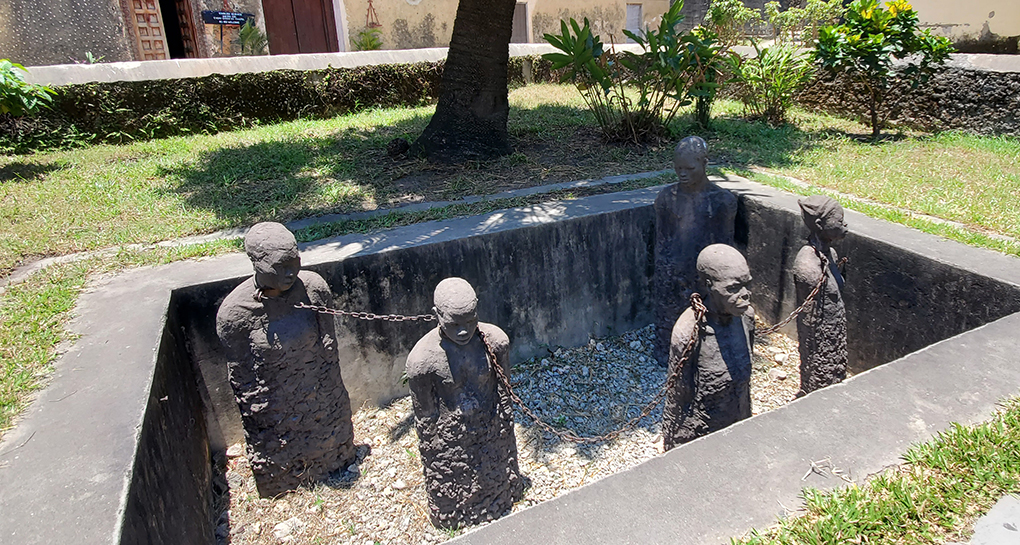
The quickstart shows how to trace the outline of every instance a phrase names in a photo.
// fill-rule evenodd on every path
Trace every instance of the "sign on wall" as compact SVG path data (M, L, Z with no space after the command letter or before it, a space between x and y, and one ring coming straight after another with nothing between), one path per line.
M252 14L238 12L220 11L208 11L202 11L203 21L207 24L232 25L242 25L249 20L256 17Z

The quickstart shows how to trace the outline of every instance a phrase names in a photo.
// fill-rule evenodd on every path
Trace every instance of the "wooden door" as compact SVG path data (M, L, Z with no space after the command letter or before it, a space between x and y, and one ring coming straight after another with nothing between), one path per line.
M169 55L158 0L130 0L127 4L127 12L131 15L138 49L138 55L141 60L159 60L168 59Z
M334 52L338 51L336 27L332 0L263 0L264 16L271 54L286 54Z

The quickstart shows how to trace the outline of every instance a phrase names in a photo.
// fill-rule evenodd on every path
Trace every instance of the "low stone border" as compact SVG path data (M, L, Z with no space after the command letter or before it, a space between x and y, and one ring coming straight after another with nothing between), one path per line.
M464 538L468 542L488 542L513 534L513 542L580 542L715 541L771 521L780 500L792 508L812 461L825 460L859 478L897 460L910 441L925 439L948 423L985 419L997 400L1018 391L1020 260L848 212L851 234L842 250L854 259L847 280L847 309L861 318L847 325L859 365L878 365L938 341L942 342L766 415L756 417L557 500L500 521ZM209 447L220 421L204 418L202 392L216 385L191 363L195 339L182 319L207 319L201 312L180 313L185 298L207 310L251 269L244 255L237 255L130 271L94 286L81 297L72 332L81 337L55 364L54 377L0 446L0 535L4 543L200 543L213 537L207 511ZM417 309L429 289L406 290L396 279L421 287L453 269L481 279L479 295L492 302L484 318L497 323L537 323L535 328L509 327L522 356L542 342L569 345L573 338L647 321L647 253L656 187L416 225L378 233L351 235L305 246L305 263L325 276L343 303L381 311L380 278L395 283L384 290L405 298L398 302ZM782 313L793 293L784 287L789 249L801 245L804 235L794 196L733 177L721 185L741 195L736 236L757 278L755 307L770 320ZM576 309L538 324L534 313L551 304L532 290L528 310L501 305L517 289L541 279L532 263L505 265L512 248L531 248L544 260L564 252L560 240L565 236L607 253L585 256L572 252L563 263L603 283L597 291L560 292ZM402 348L374 329L355 330L353 339L398 370ZM352 392L371 386L373 371L344 370ZM579 287L589 281L571 269L563 269ZM374 276L388 271L421 272L403 276Z

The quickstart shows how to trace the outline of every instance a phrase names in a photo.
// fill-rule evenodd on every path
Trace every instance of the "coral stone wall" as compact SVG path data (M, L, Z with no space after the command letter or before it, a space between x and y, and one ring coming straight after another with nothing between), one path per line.
M960 130L977 134L998 135L1020 135L1020 57L996 55L970 55L956 54L945 71L933 78L930 84L908 95L898 113L891 118L892 124L929 130ZM866 118L867 112L864 103L855 97L862 91L853 85L847 86L843 79L822 74L799 95L798 100L804 107L817 108L838 114ZM898 92L902 93L906 86L901 86Z
M87 52L96 57L102 57L105 62L130 61L135 59L133 38L125 23L124 14L117 0L76 0L72 2L59 2L43 3L36 0L1 0L0 5L0 58L9 58L13 61L26 65L67 64L85 61Z

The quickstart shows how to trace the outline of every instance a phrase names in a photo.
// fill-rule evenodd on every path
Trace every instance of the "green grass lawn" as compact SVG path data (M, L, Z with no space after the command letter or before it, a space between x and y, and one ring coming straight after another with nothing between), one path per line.
M0 156L0 276L37 258L139 243L151 243L269 220L285 221L320 214L371 209L422 200L443 200L557 182L663 169L671 165L673 141L644 147L603 143L575 88L541 84L512 90L509 129L515 152L502 158L453 166L432 165L418 159L390 159L385 146L394 137L413 139L426 125L433 107L379 109L323 120L302 120L246 130L34 154ZM794 111L792 124L777 129L740 119L737 103L720 101L711 131L695 131L689 116L678 119L673 129L677 135L699 133L709 141L711 159L720 168L789 190L811 192L782 179L751 171L752 166L803 180L820 191L828 189L963 223L963 228L935 224L907 213L844 199L845 206L974 244L1020 255L1020 245L990 238L989 233L1019 238L1020 139L906 133L871 144L866 126L827 115ZM0 294L0 430L6 428L45 374L63 336L62 324L82 285L97 271L236 250L236 242L185 249L123 250L114 258L60 266ZM304 240L490 210L494 208L591 193L577 193L457 206L446 209L317 227L297 235ZM665 181L655 180L607 189L622 190Z
M925 544L967 540L975 519L986 512L1005 494L1020 492L1020 400L1009 401L990 421L973 426L955 425L929 442L912 447L903 457L905 464L872 478L864 485L855 485L829 492L808 489L804 491L805 509L800 515L782 521L774 527L734 541L745 545L826 544L858 543L879 544Z

